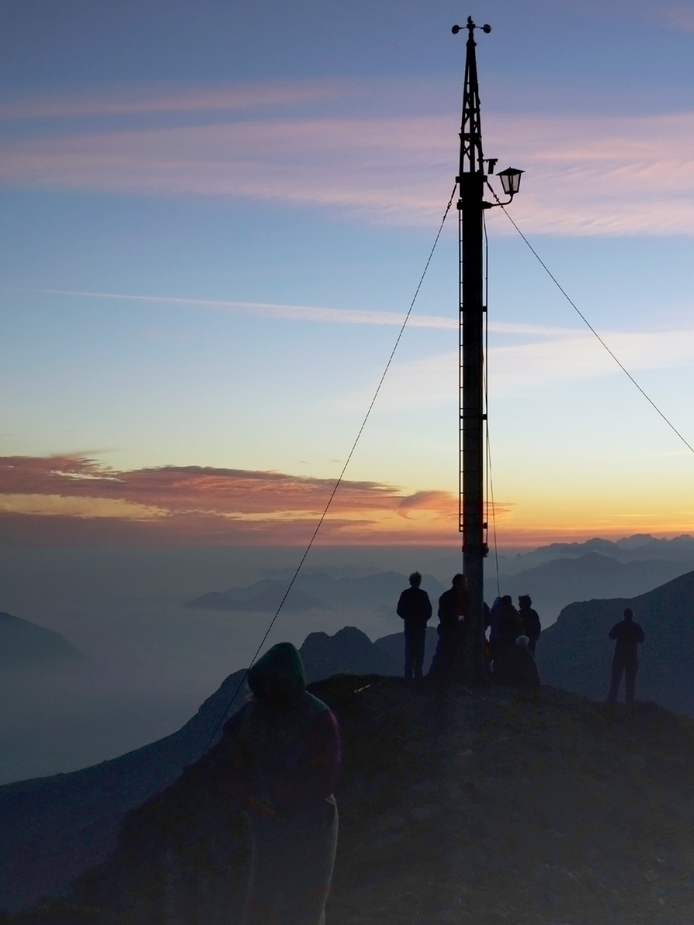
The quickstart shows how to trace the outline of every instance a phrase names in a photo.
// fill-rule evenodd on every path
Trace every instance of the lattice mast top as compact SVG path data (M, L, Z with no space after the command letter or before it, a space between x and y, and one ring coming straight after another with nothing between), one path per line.
M458 181L459 187L459 379L459 528L462 534L463 572L466 576L468 600L462 664L463 680L471 684L482 684L489 677L483 655L484 623L484 601L483 562L488 550L484 514L485 401L484 378L484 322L483 215L486 204L483 200L485 177L481 130L480 105L474 35L475 25L469 16L467 24L466 54ZM492 29L486 24L481 30L487 34ZM456 25L454 33L461 31Z

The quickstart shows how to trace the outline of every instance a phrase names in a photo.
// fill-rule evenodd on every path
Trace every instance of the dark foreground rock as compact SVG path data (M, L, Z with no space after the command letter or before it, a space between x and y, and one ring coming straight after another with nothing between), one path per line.
M338 793L341 827L333 893L328 906L328 925L410 925L414 923L572 925L681 925L694 921L694 780L694 722L648 703L612 708L552 689L529 694L494 687L464 696L379 678L340 677L312 685L312 690L338 711L346 739L347 769ZM218 764L224 761L227 745L223 741L170 788L127 816L114 855L75 885L69 900L100 925L203 925L236 922L243 889L246 855L243 825L213 785ZM34 917L33 925L58 919Z

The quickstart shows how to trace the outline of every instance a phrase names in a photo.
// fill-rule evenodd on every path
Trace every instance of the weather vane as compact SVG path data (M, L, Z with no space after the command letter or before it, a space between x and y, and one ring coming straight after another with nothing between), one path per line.
M475 28L481 28L484 33L489 34L491 31L491 26L487 24L480 27L477 27L472 20L472 19L469 15L466 26L468 28L471 38ZM453 34L458 34L463 27L457 26L459 25L454 25L451 30Z

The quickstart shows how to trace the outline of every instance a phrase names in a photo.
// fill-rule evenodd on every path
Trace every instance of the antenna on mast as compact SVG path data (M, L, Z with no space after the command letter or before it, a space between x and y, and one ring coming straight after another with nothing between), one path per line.
M474 30L479 27L468 17L459 167L459 199L457 205L459 217L459 529L462 534L463 573L467 583L467 605L462 656L462 680L471 685L481 685L488 682L489 674L483 653L485 628L483 562L488 550L484 517L484 429L486 418L484 403L484 317L487 308L483 303L483 228L485 168L483 153ZM490 25L483 25L482 32L491 33ZM462 30L457 24L452 30L455 35Z
M467 582L467 607L462 654L462 679L473 686L488 683L489 673L483 654L485 626L483 563L487 553L484 487L484 438L487 419L484 384L484 335L487 307L484 303L484 210L494 207L483 199L484 185L489 185L486 173L493 174L498 159L485 159L483 153L474 30L478 28L487 35L492 31L488 24L478 27L468 16L459 167L458 177L459 249L459 529L462 534L463 573ZM518 191L522 170L508 168L498 174L505 193L510 197L505 204L497 200L495 205L506 205ZM461 26L452 27L453 34L461 32Z

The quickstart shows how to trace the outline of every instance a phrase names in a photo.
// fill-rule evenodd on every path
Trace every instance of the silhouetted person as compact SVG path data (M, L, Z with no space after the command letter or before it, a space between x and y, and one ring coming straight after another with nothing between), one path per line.
M494 662L494 678L496 683L518 687L528 690L541 688L541 681L535 660L529 648L529 638L522 633L515 640L514 644L501 647L497 650Z
M541 632L541 625L539 617L537 613L532 607L532 601L530 595L524 595L518 597L519 612L523 625L525 637L526 635L529 641L528 646L530 652L534 657L535 651L536 643L540 636Z
M518 612L514 606L510 595L506 595L495 601L491 609L491 622L490 643L494 651L501 647L513 645L517 637L524 632L523 622Z
M452 579L452 587L442 594L439 600L438 612L439 622L437 630L439 637L437 648L429 675L436 676L444 682L452 679L456 662L456 658L460 645L460 637L467 609L467 588L465 576L457 573Z
M248 682L253 696L243 709L225 725L225 733L237 739L231 761L219 786L231 798L232 806L247 815L251 841L251 864L243 921L247 925L270 925L276 923L299 925L321 925L332 876L338 832L337 806L332 794L341 774L342 748L338 722L328 706L305 690L305 675L300 656L293 644L281 643L272 647L249 671Z
M409 680L413 677L421 680L425 652L426 630L427 623L432 614L432 607L427 593L420 587L422 578L420 572L413 572L409 577L410 586L401 593L397 607L397 613L404 620L405 650L405 662L404 677Z
M510 594L496 600L491 610L491 620L490 643L493 655L493 675L495 682L503 684L512 684L513 673L511 669L514 655L513 651L517 638L524 634L523 625L521 617L514 606Z
M634 702L635 680L638 668L637 645L644 642L644 634L641 626L633 621L633 611L627 607L624 611L624 619L611 629L609 635L610 639L617 640L613 659L611 684L608 696L608 702L612 703L616 701L622 674L625 671L626 702Z

